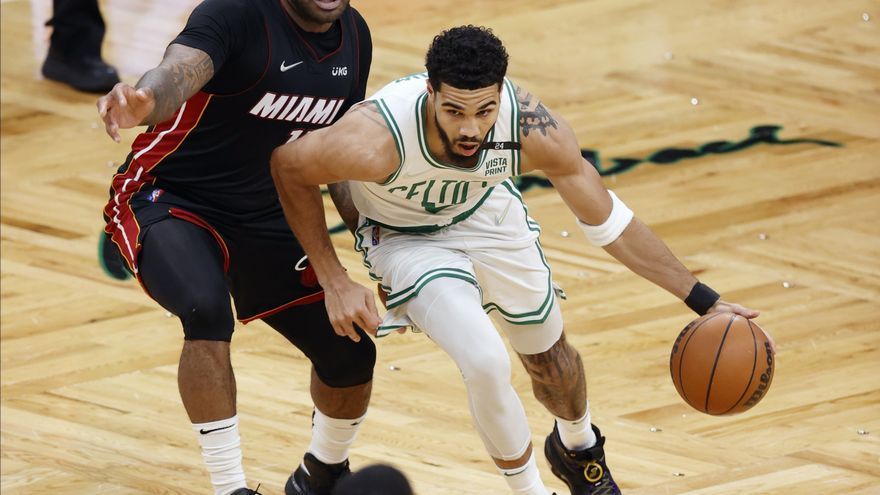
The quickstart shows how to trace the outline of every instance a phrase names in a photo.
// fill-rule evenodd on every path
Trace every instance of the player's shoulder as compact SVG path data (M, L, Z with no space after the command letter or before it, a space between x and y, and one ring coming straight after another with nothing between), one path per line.
M426 91L427 73L423 72L408 75L389 82L368 98L375 100L400 99L408 99L420 97L422 93Z
M520 85L512 84L515 93L514 98L516 102L519 127L519 135L525 160L543 170L554 169L558 165L567 165L570 161L565 158L575 151L579 152L576 136L570 126L557 114L545 105L537 95Z
M380 166L389 163L390 157L399 157L398 138L387 116L381 109L379 100L365 100L352 107L333 127L337 128L338 134L344 135L343 139L349 142L362 152L362 160L372 162ZM396 164L396 159L391 162Z
M359 30L369 31L368 25L365 19L359 11L350 4L348 8Z

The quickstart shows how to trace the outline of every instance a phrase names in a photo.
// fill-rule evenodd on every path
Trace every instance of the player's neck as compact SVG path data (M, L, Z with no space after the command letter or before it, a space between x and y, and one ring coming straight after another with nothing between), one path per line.
M285 11L300 28L305 31L315 33L321 33L325 32L331 28L334 22L324 23L318 23L307 19L298 14L291 6L289 0L281 0L281 3Z

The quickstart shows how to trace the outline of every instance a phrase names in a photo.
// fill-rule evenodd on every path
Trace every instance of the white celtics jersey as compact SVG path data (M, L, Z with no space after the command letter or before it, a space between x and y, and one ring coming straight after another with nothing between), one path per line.
M423 73L406 77L390 83L367 100L375 103L392 133L400 158L399 167L384 183L351 181L352 199L360 213L374 224L402 232L431 232L458 222L470 216L487 198L495 186L507 179L520 173L520 153L517 146L510 143L519 143L519 117L513 84L506 78L502 86L498 118L485 141L491 144L479 152L477 164L472 168L462 168L443 163L431 154L427 144L425 115L427 74Z

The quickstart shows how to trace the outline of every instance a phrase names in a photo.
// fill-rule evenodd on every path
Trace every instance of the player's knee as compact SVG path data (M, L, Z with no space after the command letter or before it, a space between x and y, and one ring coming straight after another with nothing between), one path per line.
M231 341L234 327L234 321L230 304L228 298L204 296L193 298L178 315L183 325L185 340Z
M501 387L505 387L510 383L511 367L509 356L503 345L496 349L476 349L460 359L458 363L466 385L488 393Z
M312 356L312 362L318 376L327 386L340 388L361 385L372 380L374 367L376 360L376 349L373 340L364 334L358 343L346 339L345 344L332 349L328 349L322 356Z

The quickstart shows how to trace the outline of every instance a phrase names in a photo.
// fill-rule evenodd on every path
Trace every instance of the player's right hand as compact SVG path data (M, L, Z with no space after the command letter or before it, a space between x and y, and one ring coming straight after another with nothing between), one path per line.
M325 304L329 319L336 333L341 336L346 336L358 343L361 337L355 329L355 324L374 337L381 321L375 303L373 292L367 288L351 280L348 276L344 275L324 285L325 297Z
M97 106L100 115L104 123L107 134L117 143L121 141L119 129L131 128L141 124L151 113L155 107L155 100L153 92L150 88L143 88L137 89L125 83L117 83L110 92L98 99Z
M743 306L738 304L726 302L726 301L720 299L709 309L708 313L719 312L727 312L739 315L749 319L756 318L760 313L760 312ZM776 346L775 341L769 333L761 328L770 343L772 352L776 355Z

